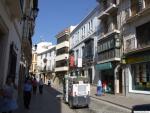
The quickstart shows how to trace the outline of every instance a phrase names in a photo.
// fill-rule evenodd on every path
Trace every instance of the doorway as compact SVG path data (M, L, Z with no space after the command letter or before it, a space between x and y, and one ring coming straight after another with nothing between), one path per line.
M122 93L122 69L119 69L119 93L123 94Z
M101 76L102 84L103 84L107 85L105 87L105 92L108 93L114 93L114 73L113 69L109 69L107 70L102 70L101 72Z
M88 76L90 84L92 84L92 69L90 67L88 70Z

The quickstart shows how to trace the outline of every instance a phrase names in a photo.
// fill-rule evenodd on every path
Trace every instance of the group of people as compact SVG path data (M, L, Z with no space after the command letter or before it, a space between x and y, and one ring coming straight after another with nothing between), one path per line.
M6 82L6 84L1 88L0 89L0 113L12 113L12 111L16 110L18 108L17 99L17 92L18 94L17 85L15 83L15 78L11 77L13 76L8 76ZM29 109L30 102L32 93L32 90L34 95L35 95L37 91L37 87L39 86L39 93L42 94L43 92L43 87L44 83L42 79L43 78L41 78L38 83L36 79L36 78L31 79L33 78L27 77L29 78L26 78L23 89L23 93L24 107L27 109Z
M110 81L104 81L98 80L97 85L97 96L101 96L105 94L106 93L113 93L113 85L112 87L113 81L109 80Z
M28 78L25 80L24 89L24 104L25 108L29 109L30 102L32 93L32 90L34 95L35 95L37 91L37 87L39 86L39 93L42 94L43 92L43 86L44 84L42 78L39 80L39 84L36 79L37 78L30 79L32 78Z

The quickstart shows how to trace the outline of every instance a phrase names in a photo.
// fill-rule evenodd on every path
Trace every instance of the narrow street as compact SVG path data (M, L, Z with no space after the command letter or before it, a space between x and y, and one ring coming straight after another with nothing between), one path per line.
M60 93L52 88L50 88L46 86L45 86L43 90L43 95L40 95L37 91L37 95L32 95L31 103L30 108L29 110L25 109L20 109L16 112L19 113L67 113L65 112L70 113L74 113L73 110L71 110L68 106L63 103L62 104L58 98L55 97L60 94Z
M59 98L63 95L61 93L54 89L47 86L45 86L43 95L40 95L38 92L37 95L32 95L32 98L30 108L29 110L23 109L19 109L18 108L17 113L130 113L130 112L124 109L120 108L117 107L103 102L99 100L92 98L91 97L91 102L89 108L78 108L70 109L68 105L63 103L62 99Z

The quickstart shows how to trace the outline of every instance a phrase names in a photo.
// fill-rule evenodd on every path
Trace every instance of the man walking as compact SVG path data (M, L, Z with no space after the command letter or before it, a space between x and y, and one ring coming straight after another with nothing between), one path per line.
M40 94L43 94L43 86L44 84L42 78L41 78L39 82L39 90Z
M25 108L29 109L30 102L31 98L32 86L31 81L32 80L28 79L25 81L24 88L24 104Z

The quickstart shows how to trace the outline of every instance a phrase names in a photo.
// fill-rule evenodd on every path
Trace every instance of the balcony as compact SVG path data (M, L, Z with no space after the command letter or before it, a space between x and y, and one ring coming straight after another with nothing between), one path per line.
M69 42L67 41L65 41L61 43L56 46L56 50L64 47L69 47Z
M121 56L120 49L111 49L113 50L106 51L102 53L98 54L98 59L97 57L98 63L102 63L112 61L120 61L121 60L120 56L121 58L120 54Z
M130 10L131 8L131 12L132 13L128 14L129 16L126 18L125 23L125 24L135 21L135 19L137 19L146 15L149 15L150 13L150 1L149 0L145 0L145 7L141 7L140 5L136 5L139 3L131 5ZM129 13L129 11L127 12Z
M92 65L94 61L93 60L93 55L92 55L88 57L84 57L83 60L83 66L88 66Z
M101 12L99 16L98 17L99 19L103 19L108 17L109 15L109 14L105 12Z
M121 32L119 30L115 29L113 30L109 32L109 31L105 34L99 37L98 40L109 37L110 36L114 34L119 34Z
M62 67L57 67L55 68L55 72L68 71L69 68L66 66Z
M136 37L128 39L128 41L127 39L125 44L127 45L125 45L126 47L125 53L131 53L136 52L140 51L138 52L142 51L149 50L150 46L150 38L149 40L150 34L149 30L150 28L150 22L143 24L137 27L136 28Z
M100 15L97 17L100 19L104 19L112 13L116 11L117 10L117 6L115 0L113 1L115 2L112 2L109 4L105 6L104 5L100 12Z
M21 18L23 14L23 13L22 9L21 9L23 5L20 1L21 0L5 0L5 2L8 7L10 12L11 12L11 16L14 18ZM21 7L21 5L22 5L22 6Z
M56 56L55 61L65 60L67 58L68 60L69 54L63 54L61 55Z

